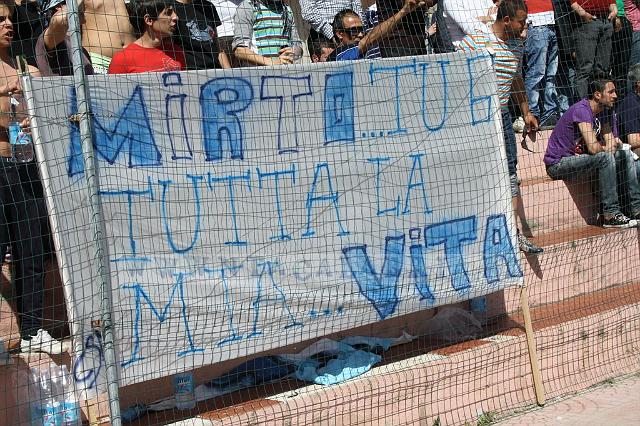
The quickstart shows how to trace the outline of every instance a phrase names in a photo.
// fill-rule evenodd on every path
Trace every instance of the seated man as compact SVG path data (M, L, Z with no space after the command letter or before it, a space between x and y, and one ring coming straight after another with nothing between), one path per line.
M48 23L46 28L36 41L35 50L37 67L43 76L62 76L73 75L72 52L71 42L68 32L69 26L68 19L67 6L64 0L50 0L42 3L42 10ZM87 75L93 74L94 70L90 61L88 52L83 49L83 64ZM84 3L79 1L78 10L80 18L80 25L84 24Z
M148 0L136 3L135 12L132 20L142 36L121 51L115 54L109 66L109 74L119 74L149 72L163 72L184 70L186 61L182 49L170 41L177 27L178 17L173 8L172 2L168 0Z
M405 0L404 4L400 10L383 22L374 27L370 32L364 35L364 28L362 20L355 11L348 9L343 10L337 13L332 23L334 35L337 44L337 48L330 54L327 60L332 61L352 60L364 58L368 49L383 37L390 33L403 18L411 13L419 7L424 6L424 1L420 0Z
M241 64L257 66L293 64L302 54L302 44L299 38L294 20L293 13L289 5L282 0L245 0L238 6L234 19L234 36L232 47L235 57Z
M640 155L640 64L636 64L630 67L627 78L630 84L630 90L627 94L622 103L619 104L617 110L620 130L620 134L622 141L630 145L636 155ZM640 177L640 161L636 161L636 170Z
M580 177L593 171L597 173L602 211L602 225L607 228L625 228L635 226L640 218L640 188L631 157L631 152L622 149L622 143L618 137L616 116L612 109L617 97L614 84L610 79L594 80L590 85L588 99L584 99L574 104L560 118L550 137L544 159L548 175L553 179L567 180ZM621 210L617 189L617 172L623 172L627 184L622 186L628 188L628 196L631 208L631 218L624 215Z
M0 252L3 258L7 245L11 245L13 261L12 266L12 279L17 299L17 309L20 322L21 352L46 352L50 354L59 354L69 349L65 345L54 339L42 327L44 293L45 259L48 235L48 218L36 161L20 158L12 152L9 133L10 123L24 118L25 102L12 106L10 94L12 91L14 100L20 99L14 95L21 90L18 81L17 65L9 50L13 39L12 7L0 2ZM39 75L38 70L28 65L27 71L34 75Z

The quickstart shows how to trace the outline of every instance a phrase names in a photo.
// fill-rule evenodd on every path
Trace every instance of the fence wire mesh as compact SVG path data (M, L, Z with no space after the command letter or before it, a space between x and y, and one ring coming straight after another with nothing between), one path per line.
M639 370L640 183L640 5L637 0L170 0L0 1L0 257L0 425L422 424L427 425L491 424L510 414Z

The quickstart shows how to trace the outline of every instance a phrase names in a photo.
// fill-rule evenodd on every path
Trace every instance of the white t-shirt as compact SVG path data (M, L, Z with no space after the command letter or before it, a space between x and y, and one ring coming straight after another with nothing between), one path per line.
M467 35L482 32L486 24L489 24L495 21L497 9L492 0L443 0L442 5L445 19L453 44L457 47L462 39Z
M239 4L242 3L242 0L211 0L215 7L221 21L221 25L217 27L218 35L219 37L230 36L234 36L234 18L236 10Z

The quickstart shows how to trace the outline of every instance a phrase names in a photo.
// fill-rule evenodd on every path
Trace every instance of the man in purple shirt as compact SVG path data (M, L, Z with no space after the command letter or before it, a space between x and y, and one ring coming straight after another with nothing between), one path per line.
M594 80L589 86L589 98L580 101L570 107L559 120L550 137L544 159L548 175L553 179L569 180L587 175L593 171L597 173L602 211L603 228L625 228L637 226L640 215L640 188L630 151L622 149L622 143L618 136L616 115L613 107L617 97L615 85L610 79ZM622 187L628 188L628 196L630 203L631 219L622 213L617 192L617 173L621 171L627 181Z

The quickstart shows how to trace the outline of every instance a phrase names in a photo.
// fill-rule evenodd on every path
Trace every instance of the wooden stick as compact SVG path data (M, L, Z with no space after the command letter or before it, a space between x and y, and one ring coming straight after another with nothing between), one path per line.
M529 356L530 361L537 404L541 406L545 405L545 392L541 374L538 362L537 351L530 313L527 289L526 285L523 285L521 289L521 295L520 300L523 316Z

